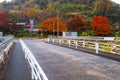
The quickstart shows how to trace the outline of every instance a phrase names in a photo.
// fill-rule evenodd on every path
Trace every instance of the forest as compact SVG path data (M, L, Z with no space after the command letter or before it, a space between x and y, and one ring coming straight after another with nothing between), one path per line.
M33 32L34 35L43 33L46 35L54 33L55 33L55 36L59 30L60 34L64 31L73 31L78 32L80 36L120 36L120 4L115 3L110 0L15 0L12 2L5 2L0 3L0 27L0 31L2 31L6 34L13 34L18 37L19 33L27 34L30 31L17 30L16 25L16 23L21 22L28 24L30 19L34 19L34 23L35 25L34 27L39 29L40 30L36 33ZM6 16L4 20L3 21L4 16ZM8 23L12 23L12 27L10 24ZM59 25L59 29L58 31L58 27Z

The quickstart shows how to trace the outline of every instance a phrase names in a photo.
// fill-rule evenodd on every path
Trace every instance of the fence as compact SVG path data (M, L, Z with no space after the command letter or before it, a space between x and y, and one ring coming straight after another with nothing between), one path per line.
M1 38L2 40L2 42L0 44L0 64L5 64L7 59L8 59L10 51L11 51L11 48L13 44L13 37L5 37Z
M37 61L30 50L29 49L23 41L23 40L20 39L20 41L22 48L25 53L25 59L27 59L31 69L31 74L32 80L48 80L47 76L45 74L42 69L39 65Z
M99 51L108 52L113 54L117 54L120 55L120 39L117 40L115 37L85 37L81 36L83 37L50 37L44 41L51 42L54 44L56 44L72 47L80 49L78 48L84 48L94 50L98 55Z

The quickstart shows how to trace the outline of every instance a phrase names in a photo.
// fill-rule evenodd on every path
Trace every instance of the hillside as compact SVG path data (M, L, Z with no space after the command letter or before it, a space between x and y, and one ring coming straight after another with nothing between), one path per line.
M120 21L120 5L110 1L111 0L13 0L13 2L9 3L4 3L3 1L2 5L0 5L2 9L0 10L12 10L12 11L17 9L18 10L23 10L27 8L32 8L41 10L40 11L40 15L46 13L52 16L53 16L57 15L58 11L63 15L66 16L70 17L69 16L77 15L87 17L89 19L94 16L97 15L104 16L108 17L111 24L115 23L119 23ZM65 20L67 19L63 18L61 19Z

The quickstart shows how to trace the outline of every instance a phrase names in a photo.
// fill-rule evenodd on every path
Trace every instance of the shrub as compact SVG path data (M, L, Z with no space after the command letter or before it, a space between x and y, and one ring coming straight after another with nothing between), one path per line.
M81 33L81 36L95 36L94 32L89 30L86 31Z

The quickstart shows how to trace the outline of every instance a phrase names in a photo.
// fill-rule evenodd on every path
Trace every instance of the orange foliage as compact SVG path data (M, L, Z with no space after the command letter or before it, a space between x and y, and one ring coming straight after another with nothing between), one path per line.
M57 32L58 26L59 25L59 31L59 32L66 31L66 26L64 22L60 20L59 19L59 23L58 25L58 17L52 17L54 18L49 18L43 21L41 25L39 26L39 30L42 30L40 29L49 31L54 32L52 31Z
M27 8L23 10L23 14L28 17L30 18L34 18L32 17L36 18L39 17L40 11L39 9L29 8Z
M92 29L95 33L97 35L107 35L111 33L111 28L109 22L107 18L102 16L95 16L91 24L92 28Z

